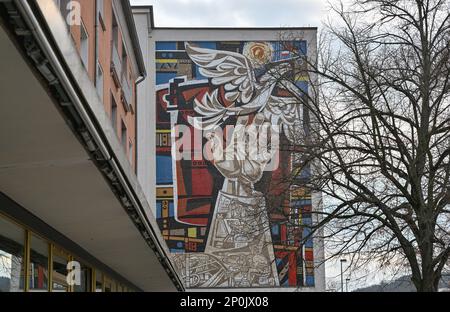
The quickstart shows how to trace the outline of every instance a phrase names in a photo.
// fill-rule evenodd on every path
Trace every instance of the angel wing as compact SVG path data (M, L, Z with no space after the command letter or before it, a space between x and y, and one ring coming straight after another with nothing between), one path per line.
M254 70L249 60L243 55L235 52L209 49L191 46L189 43L185 43L185 48L188 55L193 62L200 67L199 72L206 77L211 78L211 83L217 86L224 85L225 97L228 101L233 102L237 101L243 104L249 103L255 94L256 80Z
M300 138L304 137L303 128L303 116L301 103L294 97L283 97L271 96L263 112L266 119L273 125L281 126L286 136L291 143L298 143Z

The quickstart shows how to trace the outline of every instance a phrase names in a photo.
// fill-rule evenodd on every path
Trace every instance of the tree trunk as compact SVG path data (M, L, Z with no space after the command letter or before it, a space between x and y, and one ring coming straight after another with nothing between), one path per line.
M432 273L430 274L426 274L423 278L417 277L412 276L412 280L416 288L417 292L437 292L440 278L440 275L437 275Z

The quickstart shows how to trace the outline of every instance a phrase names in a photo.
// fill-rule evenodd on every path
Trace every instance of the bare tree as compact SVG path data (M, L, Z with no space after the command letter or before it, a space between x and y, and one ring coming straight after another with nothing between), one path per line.
M280 72L280 83L295 96L304 108L304 118L309 124L299 131L295 144L285 144L283 148L297 151L299 156L292 164L293 174L279 181L288 190L294 185L301 185L322 196L323 211L316 212L320 217L312 232L316 234L325 229L324 235L333 256L348 254L352 259L352 265L357 266L376 261L381 265L406 266L418 291L436 291L441 274L448 263L450 252L450 12L448 0L357 0L350 6L341 5L332 7L339 19L331 21L321 35L318 46L318 58L298 57L293 67L300 68L297 74L287 76ZM309 77L309 93L301 89L296 84L297 76L305 74ZM302 183L298 174L308 166L312 167L311 178ZM289 42L296 39L297 35L283 33L280 41ZM277 209L280 200L278 196L269 209ZM307 67L296 66L303 61Z

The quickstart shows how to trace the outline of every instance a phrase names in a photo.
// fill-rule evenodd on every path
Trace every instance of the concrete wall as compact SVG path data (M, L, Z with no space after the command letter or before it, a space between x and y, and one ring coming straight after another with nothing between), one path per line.
M147 73L147 77L137 85L137 111L139 112L137 116L137 125L138 131L137 142L138 146L137 155L137 161L138 165L137 172L138 179L151 206L153 214L155 214L155 191L156 163L154 150L155 142L155 116L154 112L155 106L154 104L155 100L153 88L155 83L154 66L154 49L154 43L150 37L151 28L150 9L134 9L133 12L137 31Z

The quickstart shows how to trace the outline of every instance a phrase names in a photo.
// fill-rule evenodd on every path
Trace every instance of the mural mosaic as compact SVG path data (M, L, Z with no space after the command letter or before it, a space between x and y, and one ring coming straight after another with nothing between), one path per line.
M295 156L289 151L272 152L253 158L235 156L221 159L205 157L205 151L214 154L218 149L227 153L236 146L222 142L236 142L245 135L238 126L254 125L258 128L273 125L280 125L279 144L291 144L296 135L305 129L305 111L285 85L275 77L292 69L292 63L299 55L307 53L306 41L284 42L176 42L156 41L156 184L156 209L157 221L175 264L188 288L234 287L283 287L314 286L313 244L311 238L302 243L302 238L308 235L311 222L311 194L300 186L290 187L288 196L279 196L283 191L277 182L291 172ZM300 76L295 78L296 85L307 93L308 81ZM268 198L279 198L276 209L268 209ZM241 141L247 151L255 144L248 138ZM306 180L309 173L306 169L299 177ZM174 157L180 153L189 157Z

